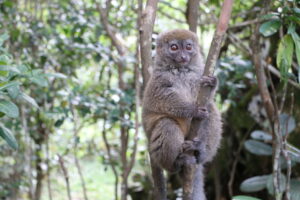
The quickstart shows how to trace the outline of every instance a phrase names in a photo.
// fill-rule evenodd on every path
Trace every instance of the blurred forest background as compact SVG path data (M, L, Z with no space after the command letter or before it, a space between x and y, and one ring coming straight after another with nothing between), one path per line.
M149 200L152 193L151 174L147 150L147 142L141 126L141 96L148 70L140 54L140 35L151 33L141 28L148 9L142 13L147 3L155 5L155 1L125 0L0 0L0 196L1 200L127 200ZM236 1L233 6L232 15L215 71L220 83L216 100L223 116L224 130L221 148L213 163L206 165L206 191L208 199L224 200L229 199L243 200L300 199L300 14L300 0L256 0L252 1ZM222 0L160 0L153 11L156 15L152 39L152 50L157 34L163 31L176 28L195 28L199 37L204 57L206 57L221 9ZM173 189L169 199L180 199L181 192L176 177L170 176L168 187Z

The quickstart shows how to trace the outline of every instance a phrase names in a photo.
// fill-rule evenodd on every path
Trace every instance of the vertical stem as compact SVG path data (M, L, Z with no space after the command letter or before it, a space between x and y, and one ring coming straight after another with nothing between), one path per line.
M63 160L62 156L58 155L59 159L59 163L63 173L65 180L67 189L68 199L68 200L72 200L71 193L70 185L69 181L69 177L67 169L64 164L64 160Z
M140 44L141 54L142 72L143 80L142 91L143 91L150 76L149 71L149 69L152 64L152 58L151 54L152 50L151 45L152 47L152 36L154 24L155 21L157 8L158 0L147 0L146 7L142 15L142 22L140 30Z
M108 140L106 134L106 127L105 129L106 123L106 116L103 121L103 126L102 135L106 148L108 156L109 162L114 174L115 178L115 200L118 200L118 187L119 183L118 174L117 170L113 163L113 159L111 153L110 146L108 142Z
M189 26L189 30L196 33L197 32L198 20L199 10L199 6L200 0L188 0L187 5L187 9L186 14L187 22Z
M84 200L88 200L88 199L85 182L82 172L78 157L77 152L78 147L78 143L77 141L78 135L80 128L76 127L78 126L76 125L80 123L75 110L72 104L71 104L70 108L73 118L73 131L74 145L73 149L74 153L74 159L76 168L79 175L82 188L84 197Z
M49 137L46 142L46 157L47 173L47 184L48 192L49 200L52 200L52 191L51 187L50 174L50 167L49 162L50 158L49 151Z
M28 166L27 174L28 174L29 193L28 195L30 199L33 199L33 192L32 179L33 181L32 174L32 166L31 162L32 152L32 142L30 137L29 134L27 121L26 112L25 108L23 104L20 105L21 120L23 132L24 132L25 142L27 144L26 151L26 163Z

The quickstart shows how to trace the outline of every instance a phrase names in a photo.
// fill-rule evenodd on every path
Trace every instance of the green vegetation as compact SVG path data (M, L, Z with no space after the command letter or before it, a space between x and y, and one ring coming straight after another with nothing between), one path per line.
M139 48L139 22L142 18L137 0L53 0L49 1L35 0L0 0L0 199L9 200L19 199L30 200L73 200L77 199L92 200L144 200L151 199L152 191L151 174L147 149L147 141L141 125L141 105L146 69L142 66ZM296 0L257 0L253 1L235 1L228 30L218 60L215 73L219 80L219 88L216 100L221 111L224 123L224 130L221 148L215 160L206 166L206 193L208 199L261 200L281 199L300 200L300 46L300 2ZM174 28L188 28L186 17L187 3L191 1L175 0L171 1L159 1L153 35L153 50L155 46L154 40L159 32ZM200 1L197 32L204 56L206 57L221 9L222 0ZM177 177L169 175L168 187L174 191L169 194L170 199L180 199L181 192ZM274 189L274 180L278 182ZM262 73L265 79L260 79Z

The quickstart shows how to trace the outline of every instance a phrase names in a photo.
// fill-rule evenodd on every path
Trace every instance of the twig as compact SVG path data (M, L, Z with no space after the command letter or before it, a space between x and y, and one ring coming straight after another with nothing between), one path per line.
M71 195L70 185L69 181L69 177L67 169L64 164L64 161L61 155L58 155L60 167L61 167L65 180L67 188L68 199L71 200L72 200Z
M103 120L103 126L102 135L103 141L104 141L108 156L109 162L114 174L115 178L115 200L118 200L118 187L119 183L118 174L117 170L114 164L113 159L111 152L110 146L108 142L106 134L107 134L105 126L106 126L106 116Z
M50 160L49 156L50 158L49 153L49 137L46 141L46 157L47 173L47 182L48 192L49 200L52 200L52 191L51 187L50 174L50 169L49 160Z
M78 157L77 153L78 145L77 139L80 128L81 127L77 128L77 124L79 124L79 119L78 119L72 103L70 105L70 109L72 114L73 120L73 129L74 147L73 145L74 157L75 165L77 169L80 179L83 192L84 198L86 200L88 200L87 192L84 178L82 172Z
M138 37L136 44L136 62L134 66L135 84L135 88L136 92L135 97L135 130L134 137L133 152L132 152L129 164L126 170L126 177L128 177L133 168L135 161L137 149L138 140L139 128L139 109L140 103L139 99L140 93L140 85L139 81L140 75L139 67L140 59L140 47L139 49L140 38ZM142 6L142 1L139 1L138 17L137 21L137 25L138 31L141 26Z
M243 51L246 55L251 56L253 55L252 51L248 46L244 45L242 41L232 33L230 32L229 31L228 36L229 40L232 42L231 44ZM263 66L267 69L274 75L279 78L281 77L280 72L273 66L269 64L265 61L263 60L262 62ZM298 89L300 89L300 84L289 78L288 81L288 83Z
M245 26L249 26L250 25L259 23L265 20L261 19L255 19L253 20L245 21L241 23L235 24L229 27L228 29L232 29L241 28Z
M273 66L269 64L268 64L264 61L263 60L263 65L268 68L268 71L269 69L271 73L272 73L279 78L281 77L280 72ZM298 89L300 89L300 84L296 82L291 79L288 79L288 83L289 83L293 86Z
M171 20L173 20L178 23L183 24L185 23L185 21L174 17L175 16L172 16L165 12L160 8L158 10L160 14L166 17Z
M28 166L27 174L30 176L28 177L29 183L29 188L28 195L31 200L33 197L33 192L32 179L33 181L32 174L32 166L31 162L32 152L32 142L29 134L27 121L26 112L24 105L25 104L21 104L20 107L21 121L22 127L24 134L26 146L26 163Z
M283 150L282 148L283 155L287 163L287 170L286 174L287 178L286 182L285 195L286 200L290 200L290 183L292 167L291 164L291 159L288 152L288 144L287 140L288 136L288 125L289 119L293 112L294 104L294 93L292 90L291 97L291 105L289 114L290 114L287 120L285 125L286 129L285 134L283 137Z
M183 14L185 14L185 11L182 9L175 7L168 1L160 1L160 3L164 4L170 8L171 8L182 13Z
M238 163L240 157L240 153L242 150L244 146L244 144L246 140L250 134L252 129L254 125L254 124L250 127L252 128L249 128L247 132L242 139L239 144L238 150L237 151L234 156L235 157L230 174L230 178L228 182L228 188L230 197L233 197L233 192L232 188L234 181L236 173L236 167Z

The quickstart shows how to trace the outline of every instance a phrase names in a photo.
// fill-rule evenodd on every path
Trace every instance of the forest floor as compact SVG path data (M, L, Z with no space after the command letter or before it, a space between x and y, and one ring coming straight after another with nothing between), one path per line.
M94 159L82 159L80 162L86 185L87 193L89 200L108 200L113 199L114 193L114 176L112 171L110 168L103 165L98 161ZM67 193L66 184L62 173L60 169L57 169L51 172L51 179L52 199L57 200L68 200ZM70 181L71 194L72 200L84 200L80 179L76 168L74 163L68 163L68 170ZM48 190L47 185L45 180L43 191L42 200L49 200Z

